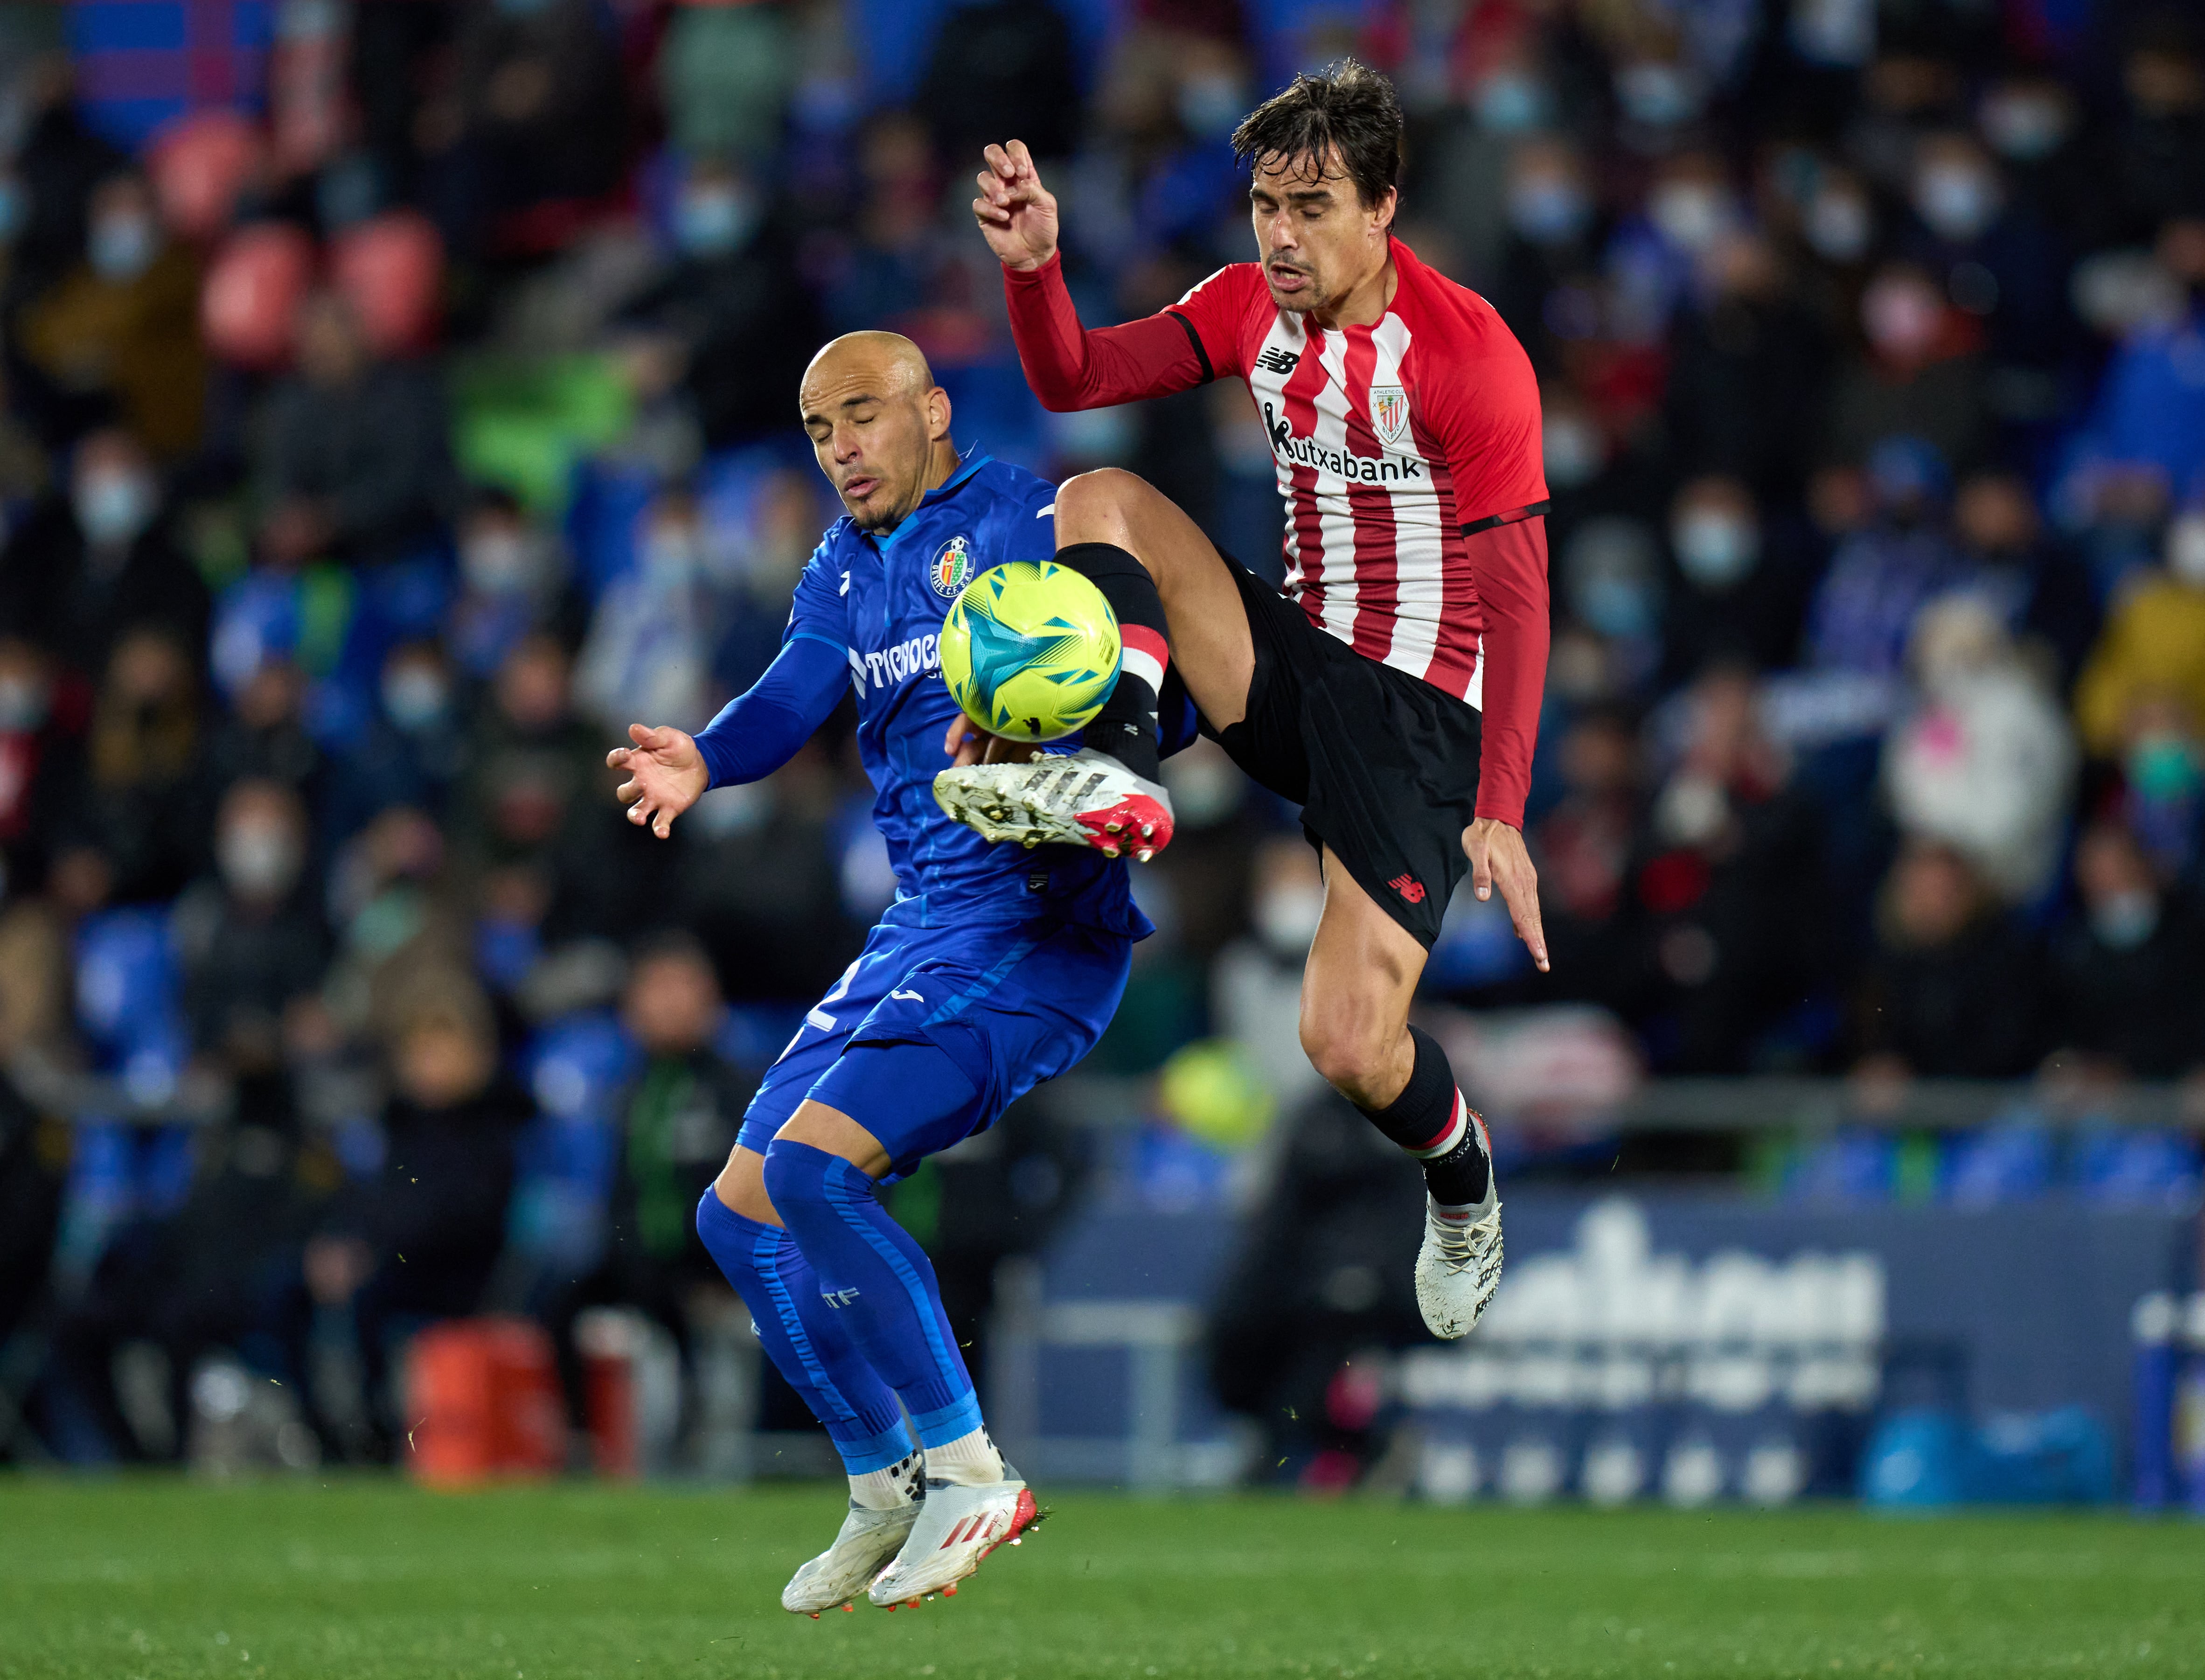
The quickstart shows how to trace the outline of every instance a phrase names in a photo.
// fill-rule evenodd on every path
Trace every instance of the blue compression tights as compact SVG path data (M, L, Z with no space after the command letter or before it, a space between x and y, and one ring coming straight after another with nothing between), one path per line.
M846 1159L799 1142L777 1137L768 1149L764 1176L767 1194L815 1275L825 1311L875 1374L900 1397L924 1446L941 1446L981 1427L979 1403L942 1308L934 1269L924 1252L880 1204L874 1180Z
M697 1208L697 1231L722 1273L748 1308L767 1355L823 1426L852 1475L887 1468L911 1453L910 1437L895 1396L858 1350L844 1314L831 1309L822 1297L820 1281L788 1231L736 1214L708 1187Z

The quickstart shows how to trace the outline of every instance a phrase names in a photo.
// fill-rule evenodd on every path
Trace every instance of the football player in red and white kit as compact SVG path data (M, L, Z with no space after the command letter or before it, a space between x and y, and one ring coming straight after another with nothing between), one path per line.
M1548 967L1533 871L1521 832L1549 639L1539 399L1529 359L1488 302L1429 268L1393 236L1403 122L1385 78L1351 61L1297 80L1240 125L1233 144L1249 167L1258 261L1227 265L1156 316L1101 331L1082 329L1061 273L1056 205L1021 142L990 147L973 211L1004 269L1011 323L1028 380L1045 407L1059 412L1121 403L1233 376L1246 381L1267 431L1287 510L1283 593L1222 554L1177 506L1134 475L1108 469L1067 480L1055 500L1058 559L1096 581L1118 615L1125 652L1118 688L1079 754L1037 764L976 764L977 742L936 783L943 807L991 838L1079 843L1145 857L1170 840L1170 802L1157 781L1156 705L1174 664L1210 732L1254 779L1303 806L1305 831L1321 850L1328 893L1302 986L1300 1038L1316 1069L1424 1166L1429 1197L1416 1287L1427 1326L1441 1337L1466 1333L1498 1285L1502 1242L1488 1143L1438 1045L1406 1020L1415 986L1453 891L1466 872L1481 899L1497 890L1539 968Z

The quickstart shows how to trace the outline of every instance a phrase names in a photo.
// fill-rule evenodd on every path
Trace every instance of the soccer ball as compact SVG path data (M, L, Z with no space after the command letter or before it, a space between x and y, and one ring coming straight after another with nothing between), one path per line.
M1108 605L1091 581L1052 561L1007 563L982 573L963 588L945 618L939 642L941 669L950 692L970 719L993 735L1021 742L1046 742L1073 734L1096 716L1114 688L1121 655L1119 628Z

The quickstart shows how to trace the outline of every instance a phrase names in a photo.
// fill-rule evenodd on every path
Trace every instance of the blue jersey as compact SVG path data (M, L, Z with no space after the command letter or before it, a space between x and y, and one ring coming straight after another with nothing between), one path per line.
M1054 486L1019 468L975 454L889 533L874 535L845 515L828 529L799 578L776 672L817 648L845 661L858 712L858 747L876 793L873 813L897 877L900 896L882 919L886 925L925 928L961 922L1053 917L1138 938L1154 930L1132 901L1124 863L1076 846L1025 848L991 842L942 813L932 795L934 776L948 765L942 742L959 709L940 673L938 638L948 606L972 576L1003 563L1054 557ZM779 746L754 700L776 685L772 671L756 690L734 702L698 740L716 783L763 772L735 751L740 733L762 748ZM789 709L788 723L807 734L824 719L813 690ZM795 748L770 752L774 763Z

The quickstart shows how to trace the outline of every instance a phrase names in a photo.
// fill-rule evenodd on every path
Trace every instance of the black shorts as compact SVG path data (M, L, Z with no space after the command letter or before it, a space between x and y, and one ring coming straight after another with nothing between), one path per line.
M1474 817L1479 774L1480 714L1476 708L1416 677L1358 652L1316 626L1299 605L1226 555L1242 595L1254 649L1254 668L1243 720L1214 735L1234 762L1265 788L1302 806L1305 829L1313 844L1329 846L1356 881L1428 950L1434 944L1453 892L1469 868L1460 837Z

